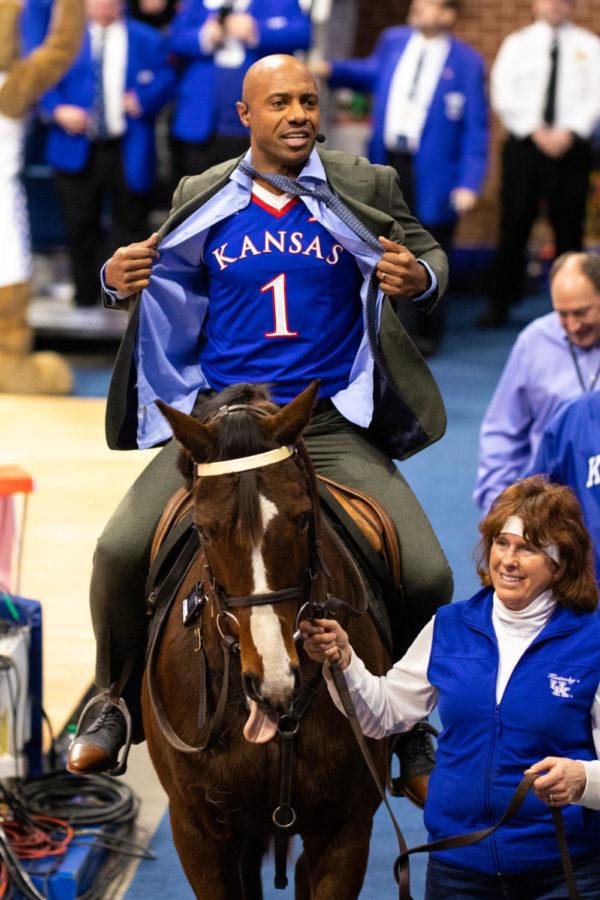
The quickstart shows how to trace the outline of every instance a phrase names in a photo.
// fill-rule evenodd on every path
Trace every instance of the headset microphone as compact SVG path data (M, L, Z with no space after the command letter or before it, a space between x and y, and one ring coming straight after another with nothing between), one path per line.
M315 141L319 143L322 143L326 141L326 137L325 134L321 133L317 133L315 137Z

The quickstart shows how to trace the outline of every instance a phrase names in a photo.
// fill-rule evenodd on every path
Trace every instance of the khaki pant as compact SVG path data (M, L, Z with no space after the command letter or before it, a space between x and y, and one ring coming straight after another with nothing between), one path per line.
M126 659L132 651L144 652L147 622L144 605L144 588L153 534L161 514L171 494L183 484L176 466L178 446L172 441L163 448L136 480L109 521L97 544L91 584L91 612L97 644L96 684L105 689L117 678ZM371 494L385 507L396 525L401 547L405 608L401 645L407 647L439 606L451 600L453 585L451 570L424 511L394 463L368 442L365 431L353 425L334 410L315 417L305 432L304 439L317 472Z

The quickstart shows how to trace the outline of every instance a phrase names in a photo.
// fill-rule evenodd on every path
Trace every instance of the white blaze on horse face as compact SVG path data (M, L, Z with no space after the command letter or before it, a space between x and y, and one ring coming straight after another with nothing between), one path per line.
M281 623L272 605L251 607L250 630L257 653L261 656L263 667L263 681L260 689L264 697L275 703L290 698L294 688L294 677L290 668L290 662L281 630ZM268 582L262 551L262 542L253 548L252 561L254 584L252 593L256 594L267 593L274 589ZM263 526L263 537L269 523L278 513L277 507L270 501L261 495L260 502Z

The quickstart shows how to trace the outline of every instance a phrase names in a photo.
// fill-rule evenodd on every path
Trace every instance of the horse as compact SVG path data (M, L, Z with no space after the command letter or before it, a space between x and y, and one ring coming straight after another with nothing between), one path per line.
M143 722L151 759L168 797L173 838L185 875L196 896L210 900L261 900L261 860L273 837L299 835L304 846L295 868L295 896L301 900L351 900L359 895L366 869L373 817L381 800L347 723L330 699L321 667L303 652L296 626L309 607L339 615L349 632L353 646L371 671L383 675L390 665L388 653L370 616L351 614L364 608L365 584L350 554L319 513L314 473L300 436L310 419L319 385L316 381L281 409L262 387L239 384L203 401L192 417L157 401L181 447L178 465L191 491L194 523L201 549L183 576L155 636L142 687ZM368 741L379 776L385 779L386 741Z

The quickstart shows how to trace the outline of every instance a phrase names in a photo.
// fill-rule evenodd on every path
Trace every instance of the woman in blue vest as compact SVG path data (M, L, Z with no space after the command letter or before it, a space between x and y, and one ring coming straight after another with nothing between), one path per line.
M525 900L556 900L567 895L549 806L561 806L581 900L596 900L600 895L600 618L594 613L598 600L590 542L578 503L570 489L534 476L511 486L499 496L480 526L481 538L478 571L484 587L468 600L441 607L399 662L382 678L371 675L349 645L347 635L333 619L302 623L304 648L316 660L340 661L364 734L378 739L410 728L438 706L442 725L435 768L430 781L424 820L431 840L491 826L500 818L525 771L540 773L518 814L490 837L472 846L430 855L425 900L463 900L468 897ZM328 679L332 700L342 708Z

